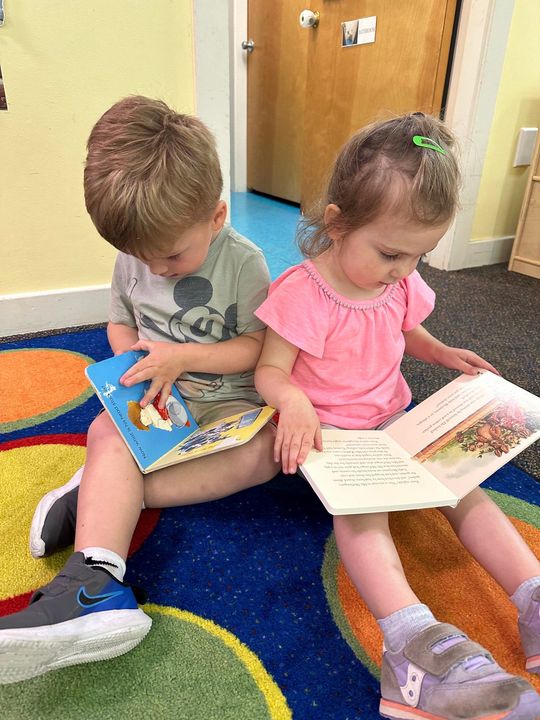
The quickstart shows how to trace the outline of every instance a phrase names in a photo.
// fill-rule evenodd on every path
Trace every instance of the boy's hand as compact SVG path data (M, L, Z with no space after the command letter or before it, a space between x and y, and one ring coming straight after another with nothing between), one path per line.
M436 359L438 364L451 369L455 369L463 373L473 375L478 373L478 369L486 369L498 375L500 375L497 369L485 360L475 353L469 350L460 348L455 348L444 345L437 350L437 355Z
M282 463L282 469L285 474L296 472L298 465L304 462L310 450L314 447L318 450L322 450L322 439L319 419L309 399L302 392L293 392L288 400L282 404L279 410L279 420L274 447L274 460Z
M160 391L159 407L164 408L174 382L187 368L185 364L186 359L183 345L176 343L160 342L145 340L140 340L132 346L130 350L143 350L149 354L133 365L120 379L121 384L129 387L140 382L151 380L150 386L140 402L141 407L145 407L152 402Z

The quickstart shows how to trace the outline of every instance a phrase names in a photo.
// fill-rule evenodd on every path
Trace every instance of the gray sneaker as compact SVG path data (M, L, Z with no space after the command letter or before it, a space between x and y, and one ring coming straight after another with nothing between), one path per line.
M36 559L50 555L73 544L75 536L76 516L79 486L84 468L84 464L66 484L49 492L41 499L36 508L31 524L29 541L30 553Z
M445 720L537 720L540 716L540 697L531 685L523 679L504 672L495 662L489 652L476 643L471 641L458 629L445 623L437 623L419 632L409 640L402 651L394 652L385 649L382 662L380 715L391 720L424 720L428 719Z
M72 555L57 576L47 585L35 592L26 609L0 619L0 684L13 683L40 675L52 670L73 665L112 658L127 652L136 646L148 633L152 621L138 606L134 591L126 584L120 582L103 567L93 565L91 558L86 559L82 553L77 552Z

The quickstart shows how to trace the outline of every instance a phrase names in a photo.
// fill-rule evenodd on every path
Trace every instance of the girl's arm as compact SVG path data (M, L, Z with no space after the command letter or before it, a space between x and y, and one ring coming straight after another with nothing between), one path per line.
M256 388L268 404L277 409L280 415L274 448L274 458L276 462L282 461L283 473L295 473L298 465L304 461L312 447L322 451L322 442L320 424L316 413L310 401L304 392L291 381L290 377L299 349L268 327L262 351L255 373Z
M151 380L150 385L140 404L143 408L154 399L158 392L161 392L160 406L164 406L175 380L184 372L203 372L215 374L224 374L239 373L254 369L260 354L265 332L262 330L244 334L232 339L210 344L196 343L159 342L147 340L138 340L130 348L134 350L144 350L149 354L141 359L120 378L122 384L129 386L142 381Z
M107 328L107 334L109 343L114 354L117 355L121 353L126 352L131 349L132 345L137 342L138 338L137 328L122 324L109 322Z
M433 337L421 324L411 330L403 332L405 340L405 353L415 358L429 363L441 365L448 368L457 370L463 373L473 375L478 373L478 367L499 374L497 370L492 365L472 351L460 348L450 347Z

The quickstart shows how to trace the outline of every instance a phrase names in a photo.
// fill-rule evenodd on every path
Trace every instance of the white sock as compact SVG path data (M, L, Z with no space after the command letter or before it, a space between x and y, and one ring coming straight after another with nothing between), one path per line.
M385 645L390 651L395 652L402 650L405 645L411 637L424 628L437 624L436 620L427 606L423 604L417 603L401 609L378 621L378 623L383 633Z
M523 612L527 606L534 591L540 584L540 576L535 576L520 584L519 586L510 598L519 611Z
M100 547L88 547L80 550L84 555L86 559L92 558L92 565L101 566L107 570L120 582L122 582L126 571L126 564L122 557L110 550Z

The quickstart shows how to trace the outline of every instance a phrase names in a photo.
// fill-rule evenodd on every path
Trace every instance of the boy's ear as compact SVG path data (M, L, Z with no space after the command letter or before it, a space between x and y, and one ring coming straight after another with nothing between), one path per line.
M324 211L324 223L328 237L336 242L341 236L341 234L336 227L339 215L341 214L341 210L337 205L332 203L327 205Z
M212 228L213 232L219 232L222 228L225 223L227 216L227 205L224 200L220 200L217 205L212 216Z

